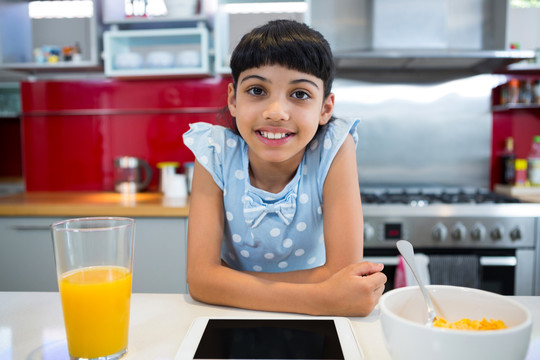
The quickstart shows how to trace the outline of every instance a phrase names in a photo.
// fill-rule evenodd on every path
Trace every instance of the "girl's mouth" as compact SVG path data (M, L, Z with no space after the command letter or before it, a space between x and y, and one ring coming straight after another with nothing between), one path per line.
M288 132L282 130L278 131L258 130L255 132L261 142L267 145L272 146L280 146L284 144L290 140L294 135L294 133Z
M291 133L279 132L259 131L256 132L262 137L266 139L273 140L280 140L285 138L291 136Z

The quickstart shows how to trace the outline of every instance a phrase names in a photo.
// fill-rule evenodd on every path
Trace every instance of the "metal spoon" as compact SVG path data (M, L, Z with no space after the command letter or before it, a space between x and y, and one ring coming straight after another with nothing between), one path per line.
M423 282L419 275L416 264L413 247L411 243L405 240L399 240L396 244L398 250L410 268L415 278L418 283L424 297L427 306L428 314L428 320L427 325L431 327L436 316L435 309L432 302L431 298L425 287Z

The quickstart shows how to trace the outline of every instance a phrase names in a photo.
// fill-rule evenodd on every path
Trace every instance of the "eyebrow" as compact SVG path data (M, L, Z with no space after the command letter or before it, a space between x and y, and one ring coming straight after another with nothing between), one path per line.
M248 80L253 78L256 79L266 82L270 82L269 80L261 76L257 75L249 75L241 79L240 84ZM315 82L308 79L300 78L301 79L296 79L291 81L290 84L296 84L306 82L311 84L317 88L318 90L319 88L319 87Z

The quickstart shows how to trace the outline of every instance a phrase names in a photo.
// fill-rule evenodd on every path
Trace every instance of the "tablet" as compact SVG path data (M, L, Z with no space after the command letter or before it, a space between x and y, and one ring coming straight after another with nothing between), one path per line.
M202 317L194 320L185 337L176 355L175 360L220 359L262 359L269 360L286 359L321 360L325 359L340 360L362 360L364 357L349 320L341 317L309 317L303 318L293 317L247 318Z

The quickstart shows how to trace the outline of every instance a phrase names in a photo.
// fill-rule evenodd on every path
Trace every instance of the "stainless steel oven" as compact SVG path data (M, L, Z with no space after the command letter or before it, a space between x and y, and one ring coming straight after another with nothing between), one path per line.
M435 192L431 189L413 189L387 190L372 190L363 191L365 259L385 263L385 273L388 277L387 290L393 288L395 272L398 262L398 253L395 247L395 242L400 239L406 239L413 244L417 253L422 253L433 259L444 257L455 259L462 257L474 257L478 261L477 287L483 289L506 295L540 295L540 251L538 243L540 236L540 205L519 203L514 199L479 190L440 189ZM429 271L444 271L440 267Z

